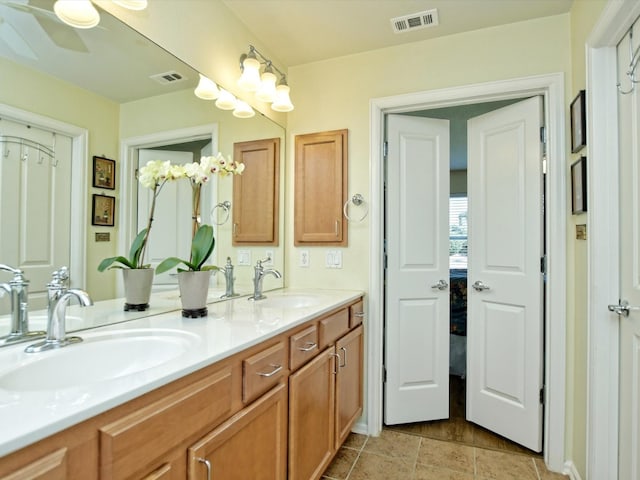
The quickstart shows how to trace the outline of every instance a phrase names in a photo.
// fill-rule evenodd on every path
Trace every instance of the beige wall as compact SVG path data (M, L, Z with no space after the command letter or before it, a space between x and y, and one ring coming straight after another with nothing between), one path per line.
M568 267L567 290L568 294L567 303L568 326L567 331L567 420L566 456L572 460L582 478L586 478L587 448L586 442L587 388L587 257L587 241L577 240L575 234L577 224L587 224L586 214L568 215L567 221L567 255ZM567 110L570 103L581 89L586 89L586 80L585 41L606 4L606 0L575 0L570 13L571 23L571 49L572 65L570 94L567 98ZM567 178L570 182L570 165L581 156L588 156L588 147L575 154L567 153ZM569 145L566 150L570 153L570 135L568 130L567 137ZM571 194L570 183L567 192ZM567 204L571 205L570 195Z
M88 156L86 160L87 182L89 186L86 202L87 213L86 218L88 229L86 237L87 245L87 285L75 285L88 289L95 301L114 297L114 286L109 282L105 283L96 268L101 258L113 255L118 231L117 227L93 227L90 222L91 208L91 194L96 193L106 193L114 195L112 191L99 190L91 188L92 160L93 155L103 156L118 161L118 129L119 105L92 93L46 75L41 74L0 58L0 70L2 74L2 88L0 88L0 103L45 116L88 130ZM94 233L99 232L111 232L111 242L96 243Z

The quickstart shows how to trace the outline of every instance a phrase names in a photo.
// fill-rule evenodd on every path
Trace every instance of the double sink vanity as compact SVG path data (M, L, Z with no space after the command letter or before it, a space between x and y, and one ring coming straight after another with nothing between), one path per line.
M0 348L0 478L93 479L319 479L363 410L363 293L358 291L284 289L268 292L265 300L253 301L240 297L208 305L209 316L198 319L182 318L176 291L154 293L148 312L123 312L121 299L102 301L87 309L69 305L67 319L84 341L51 351L25 354L26 343Z

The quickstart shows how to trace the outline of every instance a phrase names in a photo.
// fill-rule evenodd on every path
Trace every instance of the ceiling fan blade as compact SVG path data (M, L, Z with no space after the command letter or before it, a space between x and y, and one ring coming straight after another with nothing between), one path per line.
M30 60L37 61L38 59L37 55L20 34L12 25L8 23L0 16L0 40L4 42L16 55L26 58Z

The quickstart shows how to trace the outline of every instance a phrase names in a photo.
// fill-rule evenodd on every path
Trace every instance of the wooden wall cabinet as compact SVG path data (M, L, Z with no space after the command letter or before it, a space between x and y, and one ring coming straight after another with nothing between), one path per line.
M299 246L303 245L338 246L347 247L347 221L343 214L343 206L347 198L348 146L348 132L347 129L295 136L294 208L294 245Z
M279 193L280 171L280 138L268 139L234 143L234 160L245 164L245 169L242 175L234 175L233 182L233 202L232 206L233 224L232 241L233 245L279 245Z

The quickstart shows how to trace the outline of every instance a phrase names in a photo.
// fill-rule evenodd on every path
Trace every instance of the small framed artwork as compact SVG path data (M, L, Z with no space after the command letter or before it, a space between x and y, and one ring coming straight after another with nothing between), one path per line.
M578 214L583 213L587 211L587 161L586 157L582 157L571 165L572 204L572 214Z
M107 158L97 156L93 156L93 187L107 189L115 190L115 161Z
M576 98L572 102L570 107L571 127L571 149L573 153L580 151L586 144L586 94L585 90L581 90Z
M97 194L93 194L92 209L92 225L105 226L114 226L115 204L115 197Z

